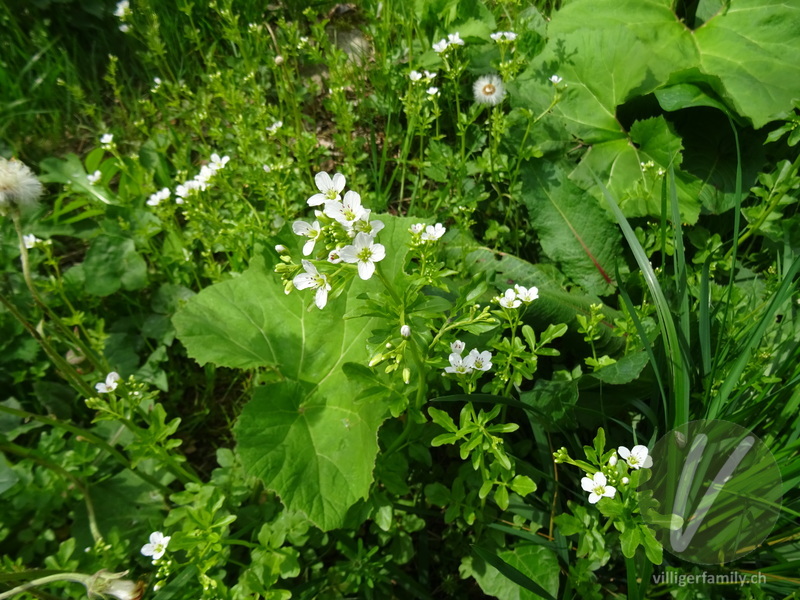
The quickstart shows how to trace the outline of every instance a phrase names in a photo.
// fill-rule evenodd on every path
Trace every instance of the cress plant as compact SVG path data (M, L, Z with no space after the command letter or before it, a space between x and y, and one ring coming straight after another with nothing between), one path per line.
M0 216L0 596L139 599L416 598L794 597L797 589L798 368L798 98L799 11L789 4L584 0L562 3L391 1L336 4L123 1L47 3L19 12L0 6ZM760 437L778 466L777 525L734 563L706 566L672 554L662 540L693 525L648 494L662 473L657 440L700 418L737 424ZM713 586L707 574L763 573L765 582ZM703 574L694 587L679 582Z

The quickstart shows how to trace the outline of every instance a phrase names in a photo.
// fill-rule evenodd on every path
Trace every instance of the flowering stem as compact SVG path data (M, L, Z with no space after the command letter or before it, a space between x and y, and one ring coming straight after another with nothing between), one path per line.
M107 370L95 356L94 352L67 327L62 322L50 309L40 297L32 279L29 256L25 243L19 213L15 210L12 214L12 219L16 230L19 242L20 257L24 280L35 302L52 321L66 338L80 350L83 356L87 358L96 370ZM62 360L62 365L57 363L66 376L69 371L75 371L69 364ZM37 339L43 347L47 343L40 335ZM82 380L74 373L78 380ZM67 370L62 366L67 365ZM89 394L92 395L91 388Z

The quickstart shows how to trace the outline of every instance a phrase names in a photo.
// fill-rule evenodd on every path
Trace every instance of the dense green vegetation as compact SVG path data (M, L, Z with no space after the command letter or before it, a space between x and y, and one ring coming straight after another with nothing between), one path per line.
M800 295L800 175L800 3L757 0L384 1L324 2L40 0L25 8L0 6L0 598L196 599L319 598L794 598L798 592L800 516Z

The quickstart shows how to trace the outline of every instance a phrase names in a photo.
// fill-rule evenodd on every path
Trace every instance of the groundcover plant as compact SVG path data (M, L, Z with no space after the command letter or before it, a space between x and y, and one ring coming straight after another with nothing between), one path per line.
M800 297L797 286L800 265L800 4L795 0L444 0L329 2L45 0L0 8L0 598L111 598L119 599L458 598L796 598L800 589Z

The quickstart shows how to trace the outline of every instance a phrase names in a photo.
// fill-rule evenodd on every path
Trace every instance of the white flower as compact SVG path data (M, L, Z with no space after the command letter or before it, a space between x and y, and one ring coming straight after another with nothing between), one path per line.
M465 348L465 344L462 342L458 340L457 340L452 343L451 344L451 349L453 353L460 355L462 354Z
M418 234L423 231L425 227L425 223L416 223L418 224L413 224L409 229L409 231L413 234Z
M446 230L441 223L438 223L434 226L428 225L425 230L421 235L421 239L427 241L437 241L445 234Z
M130 10L129 4L129 0L122 0L117 3L114 13L114 17L115 16L121 19L125 18L129 14Z
M130 25L124 23L119 25L119 30L124 33L127 33L129 30L130 32Z
M497 105L502 101L505 95L505 91L503 83L500 77L495 74L489 74L480 77L476 80L473 86L473 91L476 103L482 104Z
M145 587L143 582L134 581L122 579L128 572L112 573L102 570L91 576L87 576L88 581L86 583L88 598L104 597L104 598L109 596L117 600L140 600L144 592Z
M561 83L562 79L561 77L555 74L549 78L549 81L555 85Z
M0 215L5 214L12 205L22 208L33 207L42 193L42 185L30 169L22 162L15 160L10 160L0 157Z
M37 242L43 241L32 234L27 234L23 236L24 245L28 249L33 249Z
M494 299L504 308L513 309L517 308L521 305L521 301L517 297L514 289L509 288L505 292L503 296L499 296Z
M331 263L332 264L338 264L342 262L342 260L339 254L339 250L338 249L334 249L329 252L327 261Z
M445 367L445 372L457 374L467 374L472 373L473 369L467 358L467 359L462 358L460 354L452 353L449 356L450 367Z
M113 391L118 387L118 383L117 383L120 379L120 375L116 372L111 371L107 376L104 382L97 383L95 387L98 393L109 393Z
M147 205L152 206L157 206L160 202L169 198L170 196L170 192L169 188L164 188L159 191L151 195L146 202Z
M411 329L409 325L402 325L400 329L400 333L402 337L406 338L410 337L411 333Z
M279 66L283 64L284 63L284 59L282 55L276 55L273 60L274 60L274 63Z
M309 198L307 202L309 206L317 206L329 202L341 200L340 192L344 189L345 183L345 177L337 172L332 179L326 172L320 172L315 175L315 182L320 192Z
M492 365L491 361L492 355L489 351L480 352L476 349L472 349L465 360L473 369L481 371L487 371L491 369Z
M581 481L581 486L584 491L590 492L589 499L590 504L595 504L603 497L613 498L617 490L612 486L607 485L607 478L601 471L594 474L593 478L583 477Z
M90 184L94 185L101 179L102 175L101 171L97 170L93 172L93 173L88 175L87 178Z
M625 485L627 485L629 482L629 478L627 477L623 477L621 480L621 482Z
M515 289L517 298L526 303L532 302L538 298L538 288L534 286L527 288L517 285L515 285Z
M113 134L108 133L103 135L100 139L100 143L105 147L106 147L110 146L113 142Z
M208 165L211 170L215 172L225 167L231 158L228 155L221 157L216 153L213 153L210 158L210 164Z
M160 532L158 531L153 533L149 537L149 543L144 545L141 549L141 553L145 556L151 556L154 560L158 560L164 555L169 542L172 536L165 536Z
M327 302L328 291L331 291L331 286L328 282L327 276L319 272L313 264L306 260L302 260L302 265L306 272L296 275L293 281L294 286L300 290L311 288L316 289L315 304L319 309L323 309Z
M371 209L365 209L359 218L353 222L351 236L355 236L357 233L362 232L370 235L374 237L384 228L385 224L379 220L370 220Z
M374 243L374 239L370 235L363 233L358 233L355 238L353 245L346 246L340 250L340 256L343 261L349 263L357 263L359 277L363 280L368 280L373 274L375 270L375 263L385 258L385 249L383 245Z
M431 96L437 96L439 93L439 88L435 86L431 86L426 90L428 95Z
M446 39L443 39L438 42L433 44L433 49L435 52L440 54L446 50L448 46L448 43Z
M352 226L356 220L360 220L366 211L361 204L361 199L359 194L353 191L349 191L345 195L341 203L333 201L326 203L324 213L329 217L334 219L345 226Z
M497 32L490 35L491 39L497 42L506 41L513 41L517 38L517 34L513 32Z
M414 70L409 73L409 77L413 83L421 80L423 76L420 72Z
M156 87L160 86L162 84L162 80L158 77L154 77L153 81Z
M648 468L652 467L653 462L651 457L648 454L648 448L643 445L636 445L630 450L626 447L623 446L618 448L618 455L625 460L631 469Z
M307 256L312 253L317 240L319 240L321 235L321 227L319 221L315 221L311 224L301 220L293 222L292 226L293 232L297 235L308 237L310 239L304 244L303 251L303 255Z
M455 32L454 34L448 34L448 45L463 45L466 43L461 38L459 32Z
M272 134L276 133L283 125L283 124L282 120L278 120L271 125L272 126L267 127L267 131Z
M427 81L432 81L437 76L437 72L432 72L425 70L424 73L425 77Z

